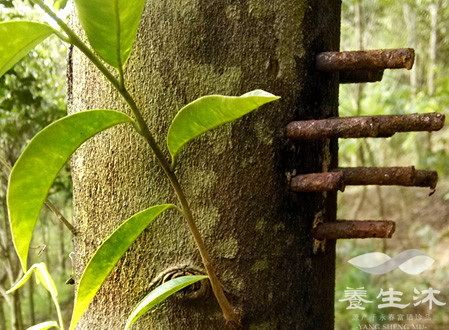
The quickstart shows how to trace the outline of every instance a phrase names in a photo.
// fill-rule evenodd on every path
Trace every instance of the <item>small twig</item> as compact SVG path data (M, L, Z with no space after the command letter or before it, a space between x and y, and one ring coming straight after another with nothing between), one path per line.
M12 166L1 157L0 158L0 164L1 162L3 166L4 165L10 172L12 170Z
M76 236L77 234L77 232L75 228L62 214L55 206L53 203L51 203L47 198L44 202L47 207L56 215L60 222L61 221L72 233L72 234Z
M45 250L47 246L46 244L42 244L34 247L30 246L30 249L39 249L38 254L38 256L41 256Z
M11 297L11 296L6 293L7 289L6 291L0 284L0 295L4 298L6 302L10 307L12 306Z

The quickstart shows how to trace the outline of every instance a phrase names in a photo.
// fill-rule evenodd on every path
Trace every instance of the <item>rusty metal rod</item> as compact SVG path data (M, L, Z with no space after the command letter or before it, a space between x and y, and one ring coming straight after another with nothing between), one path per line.
M417 170L412 166L409 167L365 167L343 168L335 169L336 173L343 172L343 180L345 185L396 185L405 186L428 187L432 189L435 189L438 179L437 171L421 170Z
M297 192L329 191L339 190L341 186L344 190L343 172L325 172L323 173L315 173L303 175L299 175L292 178L290 185L290 190Z
M339 84L354 83L364 83L377 82L382 80L383 76L384 70L357 70L353 71L344 71L340 72L339 77Z
M288 138L296 140L316 140L328 138L350 138L373 137L389 137L398 132L423 131L435 131L439 130L444 126L445 118L444 114L434 113L427 114L390 115L376 116L370 116L348 117L301 121L295 121L288 124L286 132Z
M356 221L338 220L335 222L323 223L319 224L314 228L313 233L314 238L320 240L326 239L330 240L343 239L366 238L391 238L395 230L395 222L391 221Z
M317 70L327 72L344 71L367 70L400 69L402 68L411 69L414 62L414 50L410 48L404 49L374 50L361 51L339 52L325 52L319 53L316 57L316 66Z
M290 185L290 190L297 192L317 192L332 191L339 190L343 191L347 185L396 185L405 186L428 187L435 190L438 179L437 171L417 170L412 166L410 167L368 167L340 168L336 169L331 172L317 173L298 175L292 178Z

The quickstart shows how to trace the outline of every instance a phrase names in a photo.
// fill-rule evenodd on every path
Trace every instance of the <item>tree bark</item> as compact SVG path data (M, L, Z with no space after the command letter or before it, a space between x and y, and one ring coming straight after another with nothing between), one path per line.
M195 217L227 295L241 316L244 328L271 329L333 329L335 253L335 243L315 244L311 233L314 222L335 219L336 194L296 194L288 191L288 180L293 174L322 171L337 166L337 141L295 144L285 139L285 126L292 120L323 118L337 115L338 73L318 73L314 68L315 55L321 51L331 51L339 49L340 1L325 0L281 1L248 0L244 1L198 0L194 1L147 1L135 45L125 71L127 85L143 112L146 120L162 147L171 120L182 106L205 94L240 95L257 87L281 96L281 101L264 107L232 124L225 125L195 140L180 153L177 173L189 199ZM152 205L176 201L168 182L144 141L127 126L121 126L100 134L82 147L71 160L74 189L74 218L79 233L75 239L75 269L77 283L89 259L104 239L128 217ZM101 289L79 324L77 329L120 329L133 308L152 288L151 282L169 269L202 269L201 260L185 222L176 212L167 212L147 229L122 259ZM187 294L178 294L157 307L136 323L133 329L220 329L226 327L220 310L209 290L199 290L196 299ZM75 49L69 59L69 109L70 113L97 108L129 110L99 72ZM79 25L75 19L72 25L79 30Z

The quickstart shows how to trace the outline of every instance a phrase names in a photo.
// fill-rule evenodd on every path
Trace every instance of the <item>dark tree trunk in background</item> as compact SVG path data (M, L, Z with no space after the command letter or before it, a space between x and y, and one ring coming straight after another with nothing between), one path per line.
M125 72L128 87L161 145L165 147L165 136L171 120L182 106L205 94L240 95L257 87L281 96L281 101L268 105L236 122L217 129L194 141L180 155L177 173L189 199L196 219L228 297L241 314L244 328L267 329L333 329L335 243L314 244L311 232L314 221L335 218L336 199L334 194L295 194L288 191L289 178L296 173L320 172L336 165L337 141L296 145L286 139L283 128L292 120L330 117L337 115L338 77L332 74L320 74L314 70L314 57L318 51L339 50L340 1L286 1L249 0L245 1L206 0L192 1L159 1L147 1L135 46ZM175 200L169 184L143 140L124 125L103 133L84 145L72 159L75 222L80 233L75 239L76 278L77 282L92 253L112 231L131 215L150 206ZM202 268L201 261L185 222L176 212L168 212L145 231L110 276L80 322L78 329L118 329L123 326L134 305L149 292L151 281L171 268ZM221 312L213 297L206 293L195 299L180 295L169 299L135 324L134 329L220 329L225 327ZM71 113L98 108L128 110L117 94L76 49L69 58L69 100Z
M31 325L35 325L36 324L35 311L34 298L35 286L34 281L28 281L28 312L29 320Z
M5 315L4 306L4 300L1 300L0 303L0 326L2 329L6 329L7 327L6 319Z
M16 291L11 294L12 296L12 306L11 310L12 324L14 330L20 330L24 328L23 324L23 320L21 308L21 300L20 295L18 291Z

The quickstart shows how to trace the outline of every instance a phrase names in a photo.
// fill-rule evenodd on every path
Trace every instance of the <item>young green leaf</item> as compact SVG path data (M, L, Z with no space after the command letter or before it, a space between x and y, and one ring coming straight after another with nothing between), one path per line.
M131 51L139 24L145 2L145 0L111 0L107 1L101 0L75 0L75 3L81 23L87 35L90 44L97 54L108 64L116 68L122 68Z
M168 148L174 164L177 155L181 148L191 140L203 133L223 124L234 120L256 109L262 105L273 101L279 99L279 97L261 90L255 90L238 97L215 95L202 97L188 104L180 110L173 120L169 129L167 139Z
M10 223L14 244L24 271L27 271L27 261L28 251L35 225L46 196L56 176L74 151L84 142L99 132L108 128L119 124L133 121L130 117L120 112L111 110L90 110L77 113L63 118L49 125L35 136L27 146L15 164L11 172L8 186L7 199Z
M53 33L55 30L48 25L39 23L24 21L13 21L9 22L0 23L0 77L12 67L32 49L41 42Z
M46 265L42 262L43 263L34 264L16 284L11 289L7 291L7 295L8 294L20 288L26 283L33 273L35 274L37 282L42 284L50 293L58 313L59 323L60 328L63 329L63 324L61 312L57 298L58 293L56 287L52 278L47 269ZM43 324L36 325L37 329L49 329L44 327L40 328L37 326L42 326ZM56 327L58 326L56 323Z
M89 262L84 271L80 280L75 300L70 329L73 329L99 289L118 261L147 226L159 215L168 208L175 207L171 204L164 204L151 207L135 215L128 219L107 238L97 250Z
M45 330L53 328L55 328L59 329L58 323L55 321L48 321L30 327L26 330Z
M67 4L68 0L55 0L53 4L53 8L57 11L65 8Z
M126 324L125 329L126 330L145 313L153 307L166 299L173 294L182 289L198 281L208 278L207 276L203 275L195 275L193 276L186 276L178 277L164 283L149 293L135 308L128 319Z

